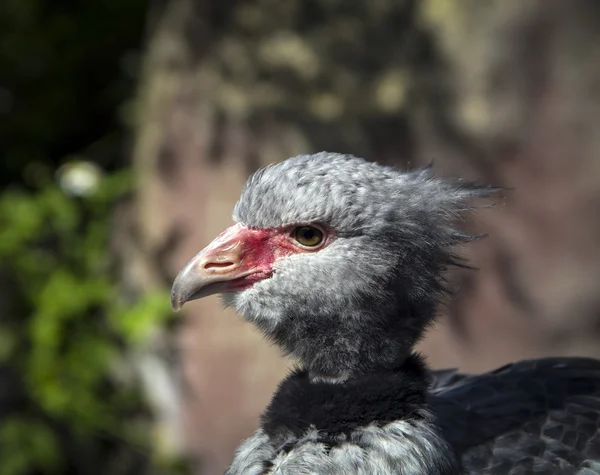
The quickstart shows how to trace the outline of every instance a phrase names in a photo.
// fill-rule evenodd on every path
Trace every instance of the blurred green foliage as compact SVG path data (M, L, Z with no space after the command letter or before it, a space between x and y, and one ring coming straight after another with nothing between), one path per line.
M0 3L0 169L0 415L0 475L51 474L106 474L179 473L179 469L158 457L152 445L153 420L129 357L143 345L146 338L171 315L165 292L133 297L120 294L110 243L115 210L131 190L131 176L124 166L127 131L122 119L135 86L140 45L148 6L147 0L107 0L92 2L85 0L5 0ZM106 172L94 192L81 198L67 194L55 179L58 168L76 155L100 166Z
M111 219L115 203L130 187L127 172L119 172L105 179L97 192L87 198L73 198L53 184L37 191L7 190L0 197L0 260L5 277L4 285L11 289L6 310L10 314L0 324L0 364L7 365L18 375L23 387L21 410L6 416L0 424L1 475L13 475L25 473L65 473L71 461L67 450L62 454L63 436L76 447L92 446L107 437L146 453L150 452L151 421L135 378L121 376L116 368L127 365L126 359L131 349L140 344L147 333L170 314L168 294L159 292L130 302L121 297L110 271L109 238ZM107 473L106 464L95 461L97 473ZM111 458L105 453L103 462Z

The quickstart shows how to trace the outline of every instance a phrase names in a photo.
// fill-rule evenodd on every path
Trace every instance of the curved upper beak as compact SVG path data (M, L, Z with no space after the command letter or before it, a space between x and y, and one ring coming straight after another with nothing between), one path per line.
M228 228L222 233L210 244L196 255L178 274L173 284L171 292L171 306L177 312L186 302L214 294L238 289L243 282L232 282L256 272L245 257L247 253L245 248L247 233L252 231L239 225L235 225Z

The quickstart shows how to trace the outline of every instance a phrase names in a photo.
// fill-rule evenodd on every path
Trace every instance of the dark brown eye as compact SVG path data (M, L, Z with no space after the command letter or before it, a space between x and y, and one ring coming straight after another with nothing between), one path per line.
M315 227L311 226L301 226L294 229L293 234L294 239L300 244L307 247L315 247L319 245L323 240L323 234L321 230Z

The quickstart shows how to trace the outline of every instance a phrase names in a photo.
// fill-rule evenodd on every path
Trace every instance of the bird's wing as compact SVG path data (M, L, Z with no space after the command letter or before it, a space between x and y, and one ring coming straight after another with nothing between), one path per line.
M437 391L441 389L446 389L452 386L466 378L470 375L460 374L456 368L451 369L433 370L428 373L429 381L429 390L433 392Z
M430 395L431 406L447 439L462 457L465 466L470 473L493 473L512 474L529 473L600 474L600 361L583 358L548 358L510 364L490 373L474 376L455 374L446 380L448 384L435 386Z

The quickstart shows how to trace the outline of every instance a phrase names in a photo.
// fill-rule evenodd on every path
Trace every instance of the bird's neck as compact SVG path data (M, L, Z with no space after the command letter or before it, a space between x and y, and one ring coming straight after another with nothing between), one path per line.
M330 315L310 314L306 312L283 320L271 337L307 371L309 378L314 382L340 383L359 378L365 375L392 370L401 366L413 351L414 344L422 334L426 325L431 319L416 316L416 312L409 308L402 309L394 308L385 312L375 312L371 309L355 309L346 311L342 314Z
M418 413L427 407L427 397L428 383L426 366L420 355L412 354L398 368L355 376L335 383L313 380L307 370L300 368L295 370L281 383L263 417L263 428L274 437L279 432L290 432L299 437L311 427L329 434L341 432L348 432L376 421L380 424L405 419L419 418ZM331 408L337 408L332 414Z

